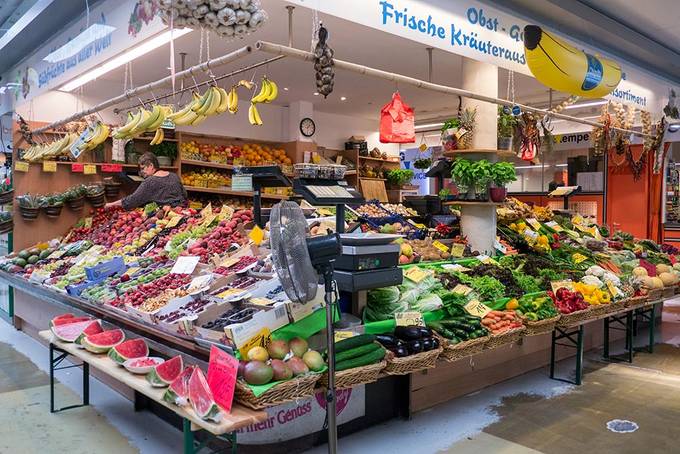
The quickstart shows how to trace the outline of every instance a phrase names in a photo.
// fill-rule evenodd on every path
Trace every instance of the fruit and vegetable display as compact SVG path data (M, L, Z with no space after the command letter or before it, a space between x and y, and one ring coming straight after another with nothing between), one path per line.
M240 361L238 375L246 383L250 385L263 385L273 382L286 381L298 376L310 373L320 373L326 368L326 364L321 354L317 351L310 349L306 340L299 337L293 337L290 341L280 340L271 340L266 347L256 346L248 350L246 357Z
M415 325L408 326L397 326L392 334L386 334L376 335L375 338L382 346L388 350L398 358L429 351L439 347L439 341L433 334L432 329Z
M335 367L337 372L360 367L367 366L381 362L385 358L386 350L377 339L375 335L369 334L361 334L344 339L335 342ZM422 350L422 343L419 348Z
M182 173L181 181L183 185L189 186L210 188L231 187L231 178L229 174L213 169L204 168L200 170L194 170Z

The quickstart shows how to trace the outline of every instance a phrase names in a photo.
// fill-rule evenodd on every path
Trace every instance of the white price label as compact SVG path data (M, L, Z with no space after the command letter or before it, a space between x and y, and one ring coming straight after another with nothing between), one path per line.
M191 274L196 267L201 257L195 256L180 256L177 260L170 273L177 274Z

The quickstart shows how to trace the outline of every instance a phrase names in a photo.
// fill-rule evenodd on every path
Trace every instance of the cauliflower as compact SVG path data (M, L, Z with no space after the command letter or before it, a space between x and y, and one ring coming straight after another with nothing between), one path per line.
M593 265L586 270L586 274L598 277L602 277L605 273L605 270L601 267L597 265Z
M586 275L580 280L585 284L592 285L598 287L596 288L601 288L605 285L604 284L598 277L591 275Z
M621 284L620 278L611 272L607 271L601 277L604 282L610 282L618 288Z

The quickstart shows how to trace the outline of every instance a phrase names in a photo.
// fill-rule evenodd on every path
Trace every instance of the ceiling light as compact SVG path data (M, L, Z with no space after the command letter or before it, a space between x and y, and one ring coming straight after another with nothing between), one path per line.
M43 60L51 63L55 63L66 59L76 55L86 47L95 41L103 38L112 33L116 28L108 25L100 24L93 24L73 39L59 48L47 55Z
M596 101L577 104L573 104L565 107L565 109L576 109L581 108L598 106L606 104L609 101L603 100L599 101Z
M189 27L182 29L175 29L174 31L168 30L121 54L83 74L62 86L58 90L70 92L86 83L95 79L127 63L136 59L169 42L173 38L178 38L192 31Z
M555 164L555 167L568 167L568 164L564 163L566 164Z
M341 96L340 99L342 101L346 101L347 98L345 96Z
M318 92L314 92L313 95L315 96L319 96L320 93Z
M437 128L438 128L442 127L444 123L442 122L438 123L426 124L420 125L416 125L415 128L416 129Z
M534 169L539 170L543 167L539 164L531 166L515 166L516 171L517 170L520 169ZM550 165L545 165L545 167L550 167Z
M288 87L284 87L283 90L285 91L289 91L289 88Z

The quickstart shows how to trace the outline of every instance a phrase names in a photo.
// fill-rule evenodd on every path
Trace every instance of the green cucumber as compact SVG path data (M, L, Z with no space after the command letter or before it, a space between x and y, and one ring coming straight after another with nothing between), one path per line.
M376 337L372 334L362 334L344 339L339 341L335 343L335 354L351 349L374 342Z
M348 350L346 350L335 355L335 359L336 363L367 354L375 350L380 349L381 345L374 342L364 345Z
M354 368L359 367L365 366L377 363L383 360L385 355L385 350L383 347L379 347L379 348L369 353L343 361L337 362L335 367L336 371L341 371Z

